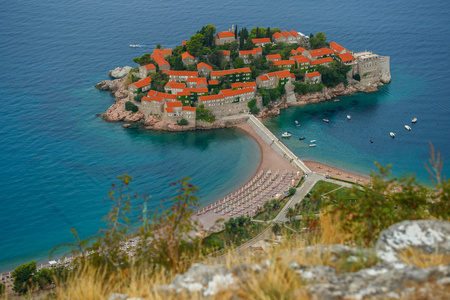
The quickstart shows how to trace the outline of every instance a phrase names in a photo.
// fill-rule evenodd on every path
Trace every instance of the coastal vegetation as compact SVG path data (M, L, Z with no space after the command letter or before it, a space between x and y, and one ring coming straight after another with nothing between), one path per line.
M125 101L125 109L128 111L136 112L138 111L138 107L132 102L131 101L127 101L126 103Z

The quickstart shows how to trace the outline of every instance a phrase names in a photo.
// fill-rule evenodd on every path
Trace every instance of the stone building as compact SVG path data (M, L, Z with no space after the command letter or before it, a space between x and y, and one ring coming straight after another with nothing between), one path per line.
M273 34L272 39L272 40L274 43L278 43L282 42L284 43L293 44L298 43L299 45L302 41L302 37L299 33L292 30L289 32L288 32L285 30L280 33L277 32Z
M167 70L162 72L166 73L169 76L170 80L176 81L179 82L186 82L188 78L191 78L198 77L198 71L181 71Z
M201 63L197 64L197 68L199 75L207 77L213 69L210 65L206 64L207 63L199 62Z
M248 101L255 98L255 92L253 88L245 88L238 90L222 90L219 94L215 95L211 95L199 97L198 105L202 104L208 109L217 117L222 117L227 116L236 115L240 113L248 113L249 109L247 105Z
M199 97L208 95L208 89L206 88L187 88L177 94L177 100L182 102L183 105L192 105L192 103L196 102Z
M295 65L295 62L292 60L281 60L279 61L275 61L273 62L273 66L275 66L279 68L280 69L284 69L289 70L291 67Z
M164 87L165 92L177 95L176 94L183 91L185 89L186 85L185 83L182 83L174 81L169 81Z
M267 61L280 61L281 59L281 55L279 54L274 54L270 55L267 55L266 58Z
M349 50L345 48L333 41L333 42L330 43L330 47L336 51L334 52L341 54L348 53L349 51Z
M239 51L239 57L242 58L245 64L249 64L251 60L250 57L256 58L260 57L262 54L262 48L255 48L252 50L243 50Z
M321 82L322 76L319 72L315 71L316 72L306 73L304 79L306 83L316 84Z
M144 78L148 76L152 73L156 73L156 68L154 64L147 64L143 65L139 65L139 76L140 78Z
M292 83L295 79L295 75L286 70L282 71L274 72L262 75L258 77L257 76L256 83L258 88L263 88L270 89L277 88L280 84L284 85L288 83Z
M193 56L187 52L183 52L185 53L182 53L182 59L183 65L191 65L195 64L195 60Z
M292 49L290 53L292 54L290 55L303 55L305 53L306 55L305 51L306 52L308 51L302 47L299 46L298 48L294 49Z
M140 88L142 92L144 92L150 90L151 86L151 78L150 76L133 83L128 86L129 96L132 100L137 93Z
M308 69L310 65L310 60L309 58L302 55L297 55L295 56L291 56L290 59L293 60L296 64L296 68L300 69L304 71Z
M145 115L157 115L161 116L162 114L165 102L164 98L156 96L146 96L141 99L141 107L138 109Z
M208 88L207 78L203 77L189 77L186 82L186 86L189 88Z
M151 56L157 64L159 68L159 70L163 71L168 70L170 70L170 65L167 61L162 54L154 54Z
M231 87L233 90L238 89L248 88L252 88L256 91L257 90L257 86L256 82L236 82L231 84Z
M217 71L212 71L210 74L212 80L219 80L223 77L225 76L229 76L231 82L235 82L250 81L251 79L251 69L249 68L239 68L241 69L236 69Z
M257 39L252 39L253 44L258 47L263 47L267 44L272 44L270 38L261 38Z
M321 49L316 49L308 51L306 51L304 56L308 57L311 61L317 60L320 59L327 57L331 57L334 58L336 53L334 49L324 48L319 48Z
M170 55L172 55L172 49L158 49L156 48L154 49L152 54L155 55L161 55L165 58Z
M215 45L223 45L227 43L231 43L231 42L235 41L235 35L233 32L229 31L225 31L217 34L214 38Z
M333 60L331 57L325 57L327 58L318 59L310 62L309 72L310 70L311 72L316 70L316 68L318 65L329 66L330 64Z
M222 50L221 52L223 56L224 60L228 61L229 62L231 58L230 57L230 51L226 50Z

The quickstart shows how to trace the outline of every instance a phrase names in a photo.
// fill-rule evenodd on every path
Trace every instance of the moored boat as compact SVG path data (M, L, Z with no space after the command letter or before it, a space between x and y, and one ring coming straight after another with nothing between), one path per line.
M285 138L290 137L293 135L289 132L284 132L281 136Z
M347 119L350 120L351 118L351 116L349 115L347 115Z
M315 140L311 140L310 143L315 143L317 141Z
M407 125L405 125L405 129L409 131L411 130L411 127Z
M323 119L324 122L329 123L329 120L327 119Z
M316 147L316 144L310 144L309 147Z
M304 137L300 137L299 140L304 140L306 138Z
M394 132L390 132L390 135L393 139L395 137L395 133Z
M411 122L414 123L418 122L417 121L417 118L413 118Z

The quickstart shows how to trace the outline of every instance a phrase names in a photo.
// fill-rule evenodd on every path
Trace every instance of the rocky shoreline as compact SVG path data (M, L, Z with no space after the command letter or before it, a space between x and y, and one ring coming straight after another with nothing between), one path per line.
M195 127L191 126L181 126L176 124L168 123L153 115L146 116L139 111L135 113L125 110L125 103L130 100L128 94L127 87L124 85L125 77L120 77L113 80L104 80L94 86L98 89L111 92L115 97L115 104L112 104L101 116L106 122L126 122L123 127L128 127L133 126L128 123L134 123L144 126L145 129L151 130L174 131L181 131L204 130L226 128L234 127L239 124L247 121L246 115L219 119L212 123L197 120ZM288 103L286 95L279 100L273 103L271 109L265 108L256 116L263 119L269 117L279 115L281 110L293 106L300 106L328 101L339 96L351 95L360 92L373 92L378 90L378 87L383 85L382 81L376 85L371 87L363 85L356 81L352 80L349 84L345 85L342 83L333 88L329 88L325 87L322 92L302 95L295 94L295 102ZM109 75L120 76L124 74L123 69L128 67L123 67L110 71ZM139 106L141 104L135 103Z

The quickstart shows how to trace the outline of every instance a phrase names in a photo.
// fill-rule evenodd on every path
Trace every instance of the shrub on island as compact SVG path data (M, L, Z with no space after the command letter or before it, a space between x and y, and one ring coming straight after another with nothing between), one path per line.
M188 125L188 121L187 120L183 118L184 119L182 119L178 122L176 123L181 126L185 126Z
M128 111L132 111L134 113L138 111L139 110L137 106L132 102L131 101L127 101L125 104L125 109Z

